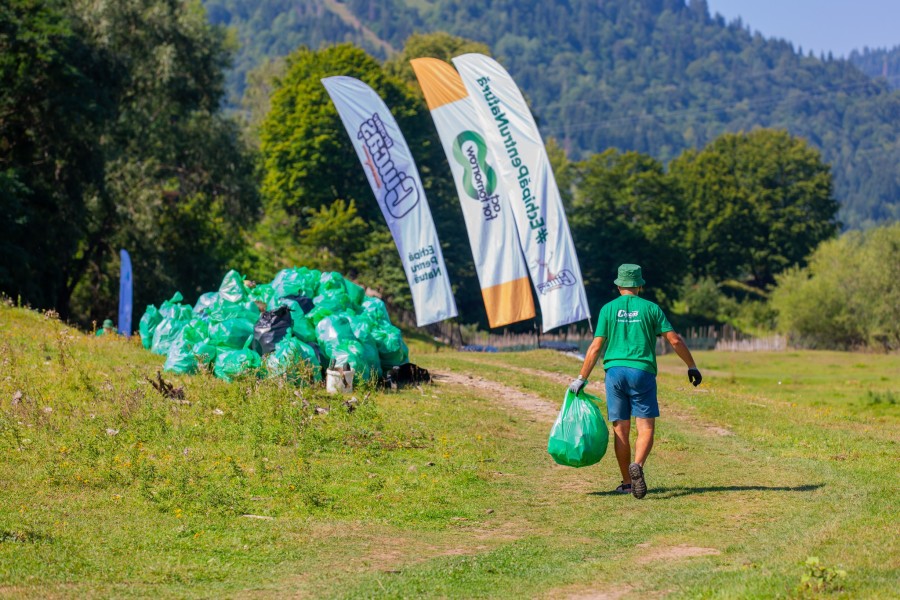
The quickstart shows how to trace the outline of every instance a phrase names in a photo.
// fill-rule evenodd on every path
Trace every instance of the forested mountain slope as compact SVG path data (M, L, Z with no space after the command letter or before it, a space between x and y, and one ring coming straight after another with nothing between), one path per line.
M557 138L574 159L611 147L641 151L667 161L687 147L702 147L721 133L763 127L783 128L819 147L834 170L836 194L842 204L841 218L847 227L864 227L900 216L900 92L892 91L886 81L871 78L846 60L823 60L798 53L790 43L753 34L740 22L727 23L720 15L710 16L706 0L695 0L688 5L682 0L497 0L482 5L458 0L311 0L204 0L212 22L235 26L242 44L231 80L232 91L239 96L247 70L267 57L285 54L302 43L314 48L328 42L353 41L380 58L391 54L414 31L443 30L489 44L529 97L545 135Z
M865 48L861 51L853 51L848 58L854 65L872 78L884 78L893 89L900 89L900 44L890 49L875 49ZM900 31L897 36L900 37Z

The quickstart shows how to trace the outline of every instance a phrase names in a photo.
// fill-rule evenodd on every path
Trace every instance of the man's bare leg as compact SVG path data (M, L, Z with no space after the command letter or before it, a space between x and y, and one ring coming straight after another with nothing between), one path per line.
M653 447L655 427L655 418L636 418L637 437L635 455L635 462L643 467ZM620 468L622 462L620 458ZM618 456L618 447L617 449L617 458Z
M627 484L631 484L631 477L628 471L628 467L631 461L630 434L630 420L613 421L614 439L614 448L617 460L622 476L623 483Z

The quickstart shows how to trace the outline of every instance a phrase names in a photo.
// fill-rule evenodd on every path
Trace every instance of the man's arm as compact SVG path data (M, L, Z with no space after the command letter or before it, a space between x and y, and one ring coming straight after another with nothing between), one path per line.
M586 353L585 360L581 369L579 377L570 384L569 390L577 394L586 386L588 377L589 377L599 357L602 347L604 339L602 336L596 336L593 340Z
M695 386L699 385L702 380L702 377L697 367L693 357L689 349L680 335L676 332L672 330L665 333L666 340L670 343L676 353L686 365L688 368L688 373L689 381Z
M604 340L603 336L596 336L593 340L590 346L588 347L583 365L580 372L580 377L585 380L587 380L600 356L600 354Z

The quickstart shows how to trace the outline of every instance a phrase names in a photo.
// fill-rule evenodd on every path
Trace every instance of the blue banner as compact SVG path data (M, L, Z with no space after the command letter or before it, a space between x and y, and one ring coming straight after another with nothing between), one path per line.
M132 269L130 257L126 250L120 249L120 288L119 299L118 330L120 334L130 337L132 332L133 292Z

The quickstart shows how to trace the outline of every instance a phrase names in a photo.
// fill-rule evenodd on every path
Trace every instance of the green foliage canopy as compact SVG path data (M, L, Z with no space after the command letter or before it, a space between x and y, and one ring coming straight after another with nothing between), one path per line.
M232 81L237 95L241 93L244 72L267 57L282 56L302 42L314 49L323 44L352 40L380 58L391 58L413 32L443 31L489 45L536 106L544 136L557 138L575 160L609 148L638 151L668 162L687 148L703 147L725 132L748 131L756 127L784 129L809 141L833 167L835 194L841 202L841 220L847 227L862 228L900 217L900 132L897 128L900 97L884 80L873 80L848 61L808 56L791 43L754 34L739 19L729 23L719 15L711 15L706 1L662 0L502 0L476 5L467 0L349 0L339 3L305 0L299 3L282 0L205 0L216 21L234 26L243 43Z
M747 279L760 289L772 284L777 273L794 264L803 264L811 249L837 233L836 213L838 206L833 197L829 167L823 163L818 152L801 139L793 138L784 131L758 130L747 134L725 134L701 151L687 151L670 165L672 176L676 179L685 204L684 235L692 268L696 275L708 275L719 281L730 279Z
M807 267L791 269L779 276L771 301L778 314L779 328L791 336L794 343L815 348L852 348L865 345L891 350L900 349L900 222L862 232L849 232L837 239L826 241L814 252Z
M238 128L218 113L224 89L223 73L232 52L224 30L209 25L200 3L145 0L123 3L97 3L78 0L16 2L0 8L0 73L5 84L0 91L1 114L0 129L3 188L0 195L13 217L7 244L18 259L0 275L2 290L41 307L51 307L84 323L114 315L117 303L118 248L129 248L135 265L135 305L159 299L158 288L180 288L188 296L215 283L224 267L243 249L243 225L255 219L257 202L252 161L239 142Z
M617 295L612 284L619 264L636 263L642 265L649 297L660 302L673 299L676 288L688 270L685 241L682 234L684 213L681 200L671 179L657 160L639 153L608 150L574 165L574 196L569 220L590 302L605 302Z
M39 306L57 307L65 314L70 295L87 262L97 249L87 241L88 229L98 220L92 217L93 206L110 206L110 198L104 192L104 156L100 135L107 123L114 118L120 78L107 56L86 41L68 15L64 1L35 3L27 0L11 0L0 5L0 213L4 214L0 224L0 289L14 297L18 296Z
M284 75L276 80L270 110L260 127L265 215L257 231L256 264L263 274L287 255L307 261L330 257L329 268L338 268L338 261L348 269L347 274L378 290L396 307L411 308L411 300L400 260L392 243L384 219L361 168L353 146L320 79L338 74L358 78L372 87L390 108L415 156L443 248L448 271L461 307L474 321L484 317L463 221L446 160L425 103L417 90L391 74L363 50L346 44L315 51L301 48L287 58ZM365 225L366 235L358 234L360 240L365 239L364 247L344 247L337 237L319 246L314 258L304 240L317 234L311 228L311 215L329 215L326 230L342 231L336 220L343 209L327 208L339 200L350 205ZM429 43L419 44L421 51L428 51Z

